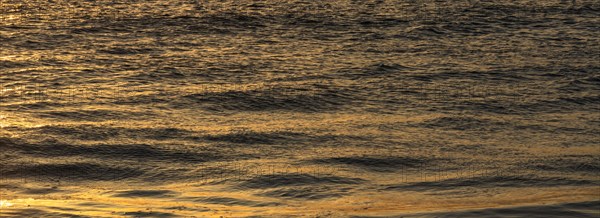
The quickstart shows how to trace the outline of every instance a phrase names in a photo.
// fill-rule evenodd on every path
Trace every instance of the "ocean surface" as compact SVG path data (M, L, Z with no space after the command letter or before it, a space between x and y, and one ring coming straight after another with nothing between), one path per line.
M301 1L297 0L0 0L0 217L600 217L600 2L591 0L498 1L366 0Z

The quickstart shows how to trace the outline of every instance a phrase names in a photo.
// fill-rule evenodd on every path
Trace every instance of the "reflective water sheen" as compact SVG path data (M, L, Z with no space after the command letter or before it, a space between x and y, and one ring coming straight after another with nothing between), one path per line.
M324 1L277 0L271 1L143 0L0 0L0 217L243 217L250 216L369 217L373 216L438 217L524 216L529 217L597 217L600 212L600 64L600 4L596 1L470 1L346 0Z

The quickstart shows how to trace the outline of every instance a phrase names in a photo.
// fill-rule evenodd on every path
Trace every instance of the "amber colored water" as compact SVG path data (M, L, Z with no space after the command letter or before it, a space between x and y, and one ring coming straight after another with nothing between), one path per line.
M600 51L600 4L596 1L459 1L351 0L317 1L277 0L272 1L118 0L0 0L0 217L352 217L596 217L600 215Z

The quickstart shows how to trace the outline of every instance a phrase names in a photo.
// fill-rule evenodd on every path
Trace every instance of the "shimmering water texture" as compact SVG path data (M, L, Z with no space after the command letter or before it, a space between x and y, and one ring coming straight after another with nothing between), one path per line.
M600 217L600 1L495 1L456 1L348 0L320 1L275 0L271 1L227 0L213 1L175 0L0 0L0 217L287 217L291 216L334 217Z

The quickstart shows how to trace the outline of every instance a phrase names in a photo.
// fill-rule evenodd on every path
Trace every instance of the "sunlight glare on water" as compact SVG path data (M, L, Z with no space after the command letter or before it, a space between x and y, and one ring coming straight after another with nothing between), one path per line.
M600 72L600 29L599 2L590 0L572 1L551 0L535 1L344 0L324 1L284 0L262 1L238 0L207 1L201 0L0 0L0 196L3 207L0 217L86 217L286 217L290 216L329 217L374 216L475 217L511 214L530 218L539 213L594 217L600 201Z

